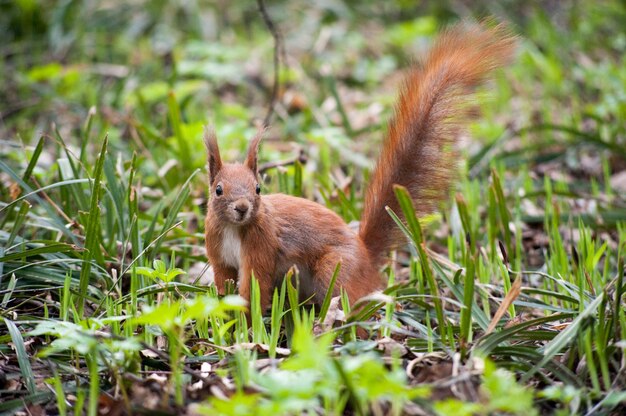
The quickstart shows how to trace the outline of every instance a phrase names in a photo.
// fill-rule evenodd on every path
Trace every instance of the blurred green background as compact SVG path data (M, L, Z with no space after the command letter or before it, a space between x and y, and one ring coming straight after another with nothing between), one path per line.
M113 148L129 155L134 149L160 169L171 159L180 165L176 175L165 175L165 185L172 186L204 163L199 136L204 123L216 124L220 139L231 149L240 149L253 130L253 121L264 117L272 85L273 43L254 2L197 1L18 1L0 2L1 64L1 139L22 145L32 144L42 133L53 136L53 123L68 145L81 146L81 134L90 108L94 106L98 115L93 121L93 136L101 138L107 132ZM518 61L497 86L496 98L486 110L486 121L474 125L476 138L489 142L499 137L507 126L516 130L539 124L561 124L615 146L624 146L625 86L624 55L626 36L623 30L626 15L624 1L422 1L325 1L267 2L268 11L285 40L279 102L270 137L281 142L315 143L323 140L350 149L362 140L379 139L399 82L399 71L424 50L439 29L459 19L477 19L491 15L510 24L523 39ZM173 131L168 94L173 93L181 120L181 132ZM532 137L542 149L526 148L529 152L546 153L554 134L547 139ZM565 147L560 161L579 157L578 148ZM508 157L511 164L520 164L536 156L529 153ZM273 159L285 146L269 146L263 157ZM173 138L181 133L186 146ZM366 147L361 153L369 155L376 152ZM562 133L565 141L573 134ZM377 134L358 135L369 130Z

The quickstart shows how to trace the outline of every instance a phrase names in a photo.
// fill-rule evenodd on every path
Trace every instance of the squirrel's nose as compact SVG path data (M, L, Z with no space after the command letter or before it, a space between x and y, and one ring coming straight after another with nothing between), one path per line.
M246 201L238 201L235 206L234 209L236 211L240 214L242 215L246 213L249 209L249 203Z

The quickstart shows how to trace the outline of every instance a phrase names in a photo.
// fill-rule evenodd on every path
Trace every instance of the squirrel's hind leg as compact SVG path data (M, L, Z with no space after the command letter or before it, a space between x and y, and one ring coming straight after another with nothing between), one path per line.
M340 253L332 252L323 256L316 264L314 277L315 279L315 285L320 289L315 292L315 302L321 304L325 296L337 264L341 263L339 275L335 284L333 292L333 296L339 296L342 288L346 291L351 305L353 305L360 299L380 289L382 284L380 275L374 268L363 265L357 258L347 256L345 261Z
M341 263L338 277L334 287L332 296L339 296L341 292L340 290L342 286L345 286L346 277L348 277L350 272L350 267L343 262L339 253L332 252L323 256L316 262L313 275L314 295L313 302L321 306L328 290L335 270L338 264Z

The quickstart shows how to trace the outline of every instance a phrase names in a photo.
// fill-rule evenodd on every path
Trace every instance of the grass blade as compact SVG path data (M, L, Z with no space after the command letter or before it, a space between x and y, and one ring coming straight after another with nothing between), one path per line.
M155 252L151 260L155 257L163 240L162 239L165 235L167 230L171 229L178 215L190 193L190 182L200 171L200 169L196 169L188 178L182 186L174 201L171 205L168 215L162 227L162 231L155 241L153 252Z
M394 191L411 233L412 239L418 251L422 266L423 272L429 285L435 308L438 324L438 328L441 338L445 340L446 336L446 321L444 317L443 308L439 295L438 286L432 272L430 262L423 243L423 236L420 223L416 216L413 202L407 189L398 185L394 185Z
M330 283L319 312L318 317L319 322L324 322L324 320L328 311L332 297L333 297L334 288L341 266L341 262L338 262L334 270Z
M188 144L182 132L180 109L173 91L169 91L167 99L168 113L172 129L177 140L179 153L179 161L183 162L192 160Z
M4 321L7 326L9 332L16 351L18 362L26 387L31 394L36 393L35 380L34 376L22 335L14 322L4 317Z
M521 380L523 383L528 381L532 376L565 347L575 341L576 336L586 320L595 314L597 308L602 302L604 298L604 291L599 296L588 305L570 324L567 328L560 333L551 341L542 348L544 358L531 369L525 373Z
M99 224L100 220L100 208L99 204L101 189L101 180L108 141L108 137L105 136L97 162L94 170L90 206L90 210L85 235L85 251L83 255L84 262L80 272L78 304L77 308L79 316L83 315L85 299L90 281L91 266L91 262L100 246Z

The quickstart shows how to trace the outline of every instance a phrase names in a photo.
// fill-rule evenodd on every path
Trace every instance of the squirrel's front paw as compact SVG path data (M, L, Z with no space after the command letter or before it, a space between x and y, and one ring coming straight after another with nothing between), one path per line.
M218 295L223 296L231 294L237 293L237 282L233 279L216 279L215 284L217 289Z

